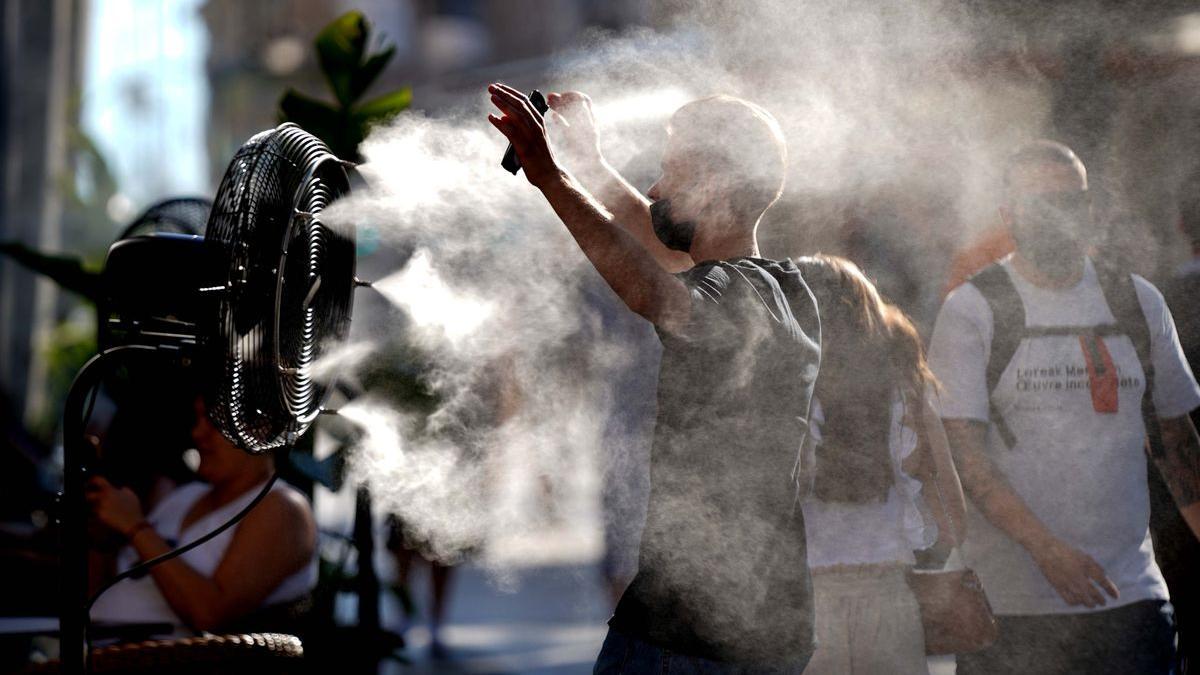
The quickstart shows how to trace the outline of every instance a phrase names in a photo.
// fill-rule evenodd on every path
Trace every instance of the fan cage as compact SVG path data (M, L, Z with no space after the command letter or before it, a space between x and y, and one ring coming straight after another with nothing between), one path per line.
M208 199L197 197L182 197L165 200L154 204L141 214L122 231L118 240L155 233L171 233L197 235L203 235L212 205Z
M350 190L343 163L319 140L290 122L252 137L234 156L214 200L205 239L226 275L210 325L201 330L201 348L210 380L205 393L210 418L226 437L248 452L260 453L293 444L321 411L329 386L313 378L313 367L329 347L346 337L349 327L355 271L354 231L350 226L331 225L321 220L323 209Z

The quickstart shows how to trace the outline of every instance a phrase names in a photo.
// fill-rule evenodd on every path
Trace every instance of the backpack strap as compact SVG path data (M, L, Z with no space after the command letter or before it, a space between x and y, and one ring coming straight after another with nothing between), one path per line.
M1145 385L1141 403L1141 409L1147 436L1147 442L1151 456L1157 459L1162 457L1164 450L1161 428L1153 400L1154 380L1154 367L1151 357L1151 338L1148 320L1138 299L1134 280L1131 274L1103 268L1098 270L1098 280L1108 306L1115 319L1118 333L1127 335L1133 344L1144 373Z
M986 379L991 421L1007 448L1012 449L1016 443L1016 437L992 399L1001 376L1011 361L1026 331L1026 318L1024 305L1007 271L998 263L994 263L970 278L969 282L977 288L987 302L992 312L993 324L991 347L987 362Z
M1091 337L1108 337L1126 334L1123 328L1114 323L1091 326L1037 326L1027 327L1023 333L1024 337L1076 337L1080 336Z

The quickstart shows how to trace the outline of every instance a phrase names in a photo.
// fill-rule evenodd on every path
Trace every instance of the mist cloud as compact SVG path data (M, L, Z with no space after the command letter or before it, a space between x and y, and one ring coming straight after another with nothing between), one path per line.
M445 558L500 536L536 527L545 511L595 524L600 474L606 463L630 461L608 434L610 412L621 409L611 382L653 341L630 339L612 328L621 309L533 187L498 167L506 143L486 121L487 98L481 84L478 98L438 118L409 112L374 130L361 147L368 187L329 207L325 216L375 228L384 242L406 252L403 265L377 284L398 312L390 320L430 356L425 381L441 402L426 428L378 400L359 403L348 415L367 431L354 460L355 475L368 482L383 508L398 513ZM663 3L667 30L590 35L575 51L557 56L542 91L578 89L593 96L606 157L642 189L654 179L667 118L680 104L700 96L725 92L761 103L778 118L789 141L790 163L786 194L767 216L763 231L766 256L797 256L834 240L844 215L830 204L865 203L884 195L923 220L924 230L896 232L938 285L946 251L992 219L998 162L1016 141L1036 136L1047 120L1050 102L1036 82L1020 84L971 69L971 54L1012 31L1006 24L970 13L956 2L830 0L805 1ZM397 336L375 334L361 340L378 344Z

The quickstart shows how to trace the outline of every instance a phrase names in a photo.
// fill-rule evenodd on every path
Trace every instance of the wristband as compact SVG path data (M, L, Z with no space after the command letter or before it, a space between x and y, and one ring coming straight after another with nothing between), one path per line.
M134 537L142 530L146 528L152 528L153 526L146 520L144 519L140 521L132 528L123 534L126 541L131 542Z

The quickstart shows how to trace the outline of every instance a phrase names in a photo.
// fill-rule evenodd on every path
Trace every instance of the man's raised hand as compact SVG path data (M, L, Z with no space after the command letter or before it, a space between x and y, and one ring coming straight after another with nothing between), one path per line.
M569 91L560 93L554 92L547 95L547 103L550 109L546 116L551 140L557 149L561 149L571 171L594 168L604 162L600 149L598 133L590 97L582 92Z
M524 94L506 85L494 82L488 89L492 102L502 115L489 114L488 119L513 145L527 179L533 186L541 188L561 174L561 170L556 162L547 140L544 120Z

